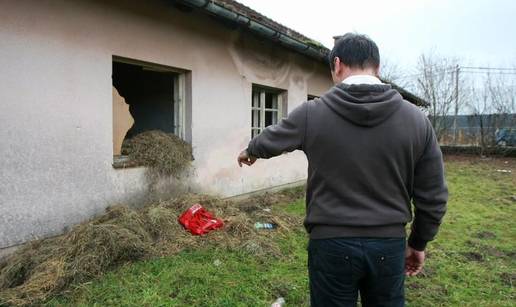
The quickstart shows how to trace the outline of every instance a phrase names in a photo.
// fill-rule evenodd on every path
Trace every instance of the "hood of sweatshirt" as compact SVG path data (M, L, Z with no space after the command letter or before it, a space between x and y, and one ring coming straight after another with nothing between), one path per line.
M357 125L370 127L378 125L390 117L403 104L403 99L401 95L388 84L354 84L352 85L342 84L335 86L328 92L319 98L328 106L328 107L341 116Z

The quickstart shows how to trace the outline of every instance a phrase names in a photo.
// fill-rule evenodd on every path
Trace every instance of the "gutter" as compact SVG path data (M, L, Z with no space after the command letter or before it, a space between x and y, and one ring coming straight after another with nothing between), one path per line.
M302 54L320 61L327 62L327 53L308 44L278 31L264 24L258 22L248 17L228 9L221 5L215 3L210 0L175 0L190 7L200 9L220 18L233 22L245 28L258 35L280 43L286 47Z
M416 95L408 91L394 83L390 81L388 81L381 79L382 83L390 84L392 88L396 90L401 94L404 99L418 106L426 108L430 106L430 103Z

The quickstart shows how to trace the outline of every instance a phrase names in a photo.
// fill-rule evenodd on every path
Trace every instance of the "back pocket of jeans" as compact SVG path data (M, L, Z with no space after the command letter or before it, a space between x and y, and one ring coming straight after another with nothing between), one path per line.
M378 256L377 260L379 267L379 273L381 277L392 277L402 275L404 274L404 252L403 254L393 255L384 255Z
M350 254L335 254L324 252L320 250L317 250L312 253L311 258L310 265L314 271L318 271L324 273L324 275L337 277L343 281L352 280L352 260Z

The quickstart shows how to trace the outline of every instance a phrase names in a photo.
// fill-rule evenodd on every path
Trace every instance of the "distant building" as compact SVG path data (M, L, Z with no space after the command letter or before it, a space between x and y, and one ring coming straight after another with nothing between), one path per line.
M435 130L440 132L440 143L444 145L479 145L481 138L483 132L485 144L490 146L503 143L507 145L512 144L512 132L516 127L516 114L489 114L487 115L459 115L456 117L452 115L446 116L438 116L435 120L429 119L436 124ZM456 130L454 125L455 117L456 119ZM515 146L516 144L510 145Z

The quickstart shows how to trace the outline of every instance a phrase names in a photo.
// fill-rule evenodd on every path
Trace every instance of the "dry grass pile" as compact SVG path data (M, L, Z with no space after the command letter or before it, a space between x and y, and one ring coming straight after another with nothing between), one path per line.
M174 134L156 130L144 132L124 141L122 145L122 154L128 155L133 163L144 166L148 166L153 170L160 174L178 177L181 173L189 167L193 158L191 145L182 140Z
M17 251L0 264L0 306L18 306L39 304L58 294L66 292L69 287L92 279L115 267L128 262L174 254L184 249L219 247L243 250L259 257L281 256L281 250L275 243L274 237L287 235L294 228L301 227L301 219L287 214L277 207L273 207L270 211L266 209L277 203L287 203L302 197L302 188L256 197L237 202L198 195L186 195L167 201L163 201L136 210L123 206L111 207L105 214L86 223L80 224L64 235L30 243ZM190 235L177 221L179 215L194 203L199 203L225 221L225 226L202 237ZM273 231L254 229L254 222L275 222L279 227Z

